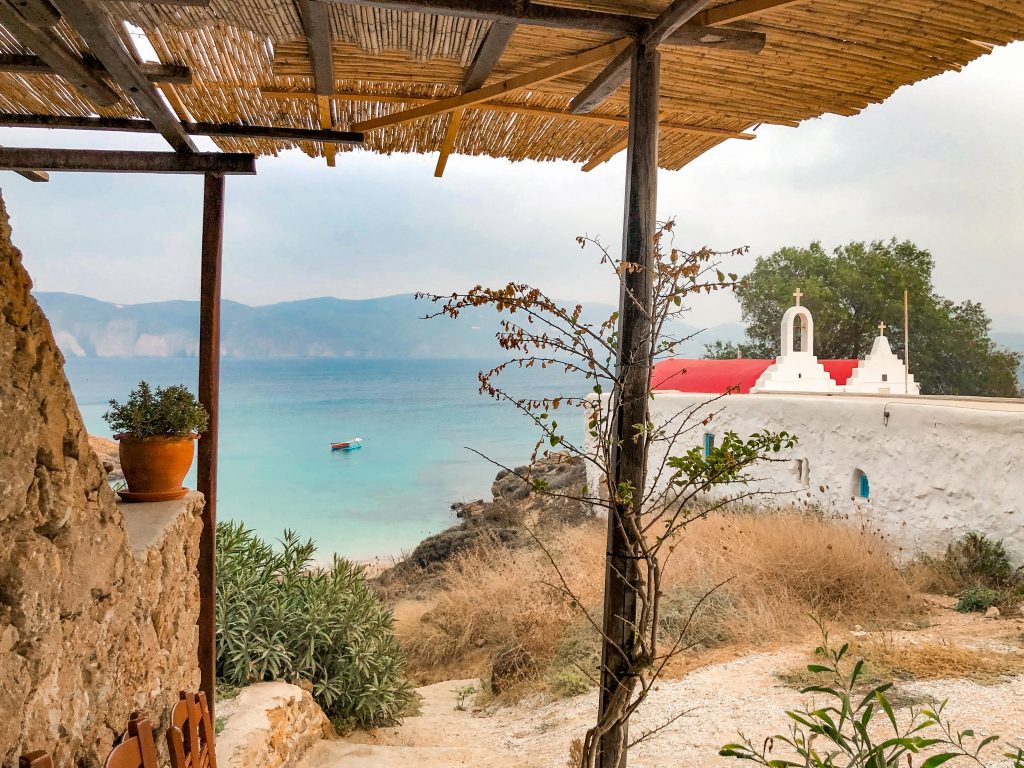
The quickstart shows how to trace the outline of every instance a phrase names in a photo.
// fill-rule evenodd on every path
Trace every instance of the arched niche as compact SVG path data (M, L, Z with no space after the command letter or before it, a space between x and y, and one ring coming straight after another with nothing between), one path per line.
M792 306L783 316L781 328L782 347L781 351L783 356L798 352L813 354L813 320L811 314L807 308L802 306ZM801 329L798 349L795 329L798 321Z

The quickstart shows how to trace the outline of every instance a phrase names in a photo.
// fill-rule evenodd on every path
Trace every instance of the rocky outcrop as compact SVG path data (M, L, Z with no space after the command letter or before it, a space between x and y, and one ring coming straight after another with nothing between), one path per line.
M242 689L236 698L223 704L218 711L224 726L217 739L218 764L223 768L285 768L299 761L307 750L320 740L335 735L331 723L306 689L281 681L254 684Z
M590 506L574 500L573 496L580 496L585 484L585 471L582 459L563 453L551 453L539 460L532 468L524 466L499 472L492 485L492 501L479 500L453 504L452 509L462 523L422 540L408 557L383 573L377 580L377 586L385 593L395 595L432 587L447 561L460 552L472 547L486 539L511 547L529 546L534 541L527 528L538 529L556 525L575 524L592 515Z
M198 594L195 566L198 553L200 495L182 503L152 545L134 554L125 523L100 462L92 449L63 371L63 361L47 322L30 293L31 284L13 244L7 215L0 201L0 766L16 766L19 752L42 748L52 753L56 765L89 766L100 764L134 709L146 708L158 727L180 689L193 689L199 684L196 665Z

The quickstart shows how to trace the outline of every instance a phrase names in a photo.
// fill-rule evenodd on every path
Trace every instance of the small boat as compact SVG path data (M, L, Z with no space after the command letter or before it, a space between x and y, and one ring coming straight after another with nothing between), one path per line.
M360 449L361 447L362 438L358 437L348 441L336 442L331 443L331 450L336 451L340 450L345 451L350 451Z

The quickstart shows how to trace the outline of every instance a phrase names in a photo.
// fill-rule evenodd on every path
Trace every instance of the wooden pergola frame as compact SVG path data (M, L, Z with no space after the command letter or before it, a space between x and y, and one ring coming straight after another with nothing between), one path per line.
M627 151L622 261L640 268L626 269L620 303L618 371L624 384L614 416L615 441L610 460L614 482L644 488L646 459L634 425L644 423L650 368L650 341L642 326L650 311L659 134L691 133L717 139L753 139L749 127L761 122L789 125L825 111L853 115L892 84L937 71L908 57L891 69L889 40L864 53L848 40L833 40L828 26L811 19L796 37L819 58L850 50L849 63L861 71L878 66L883 84L866 83L847 100L830 98L842 88L842 77L825 60L819 95L806 98L790 81L774 83L775 96L796 101L789 110L748 88L740 111L694 111L699 119L674 118L660 109L660 49L685 48L757 55L781 28L747 22L754 17L815 0L734 0L709 7L712 0L674 0L656 17L547 5L526 0L295 0L310 67L311 87L259 88L260 97L314 103L317 129L252 124L252 120L189 121L173 86L187 84L202 73L180 64L146 63L101 7L104 0L0 0L0 23L29 53L0 53L0 73L57 76L79 96L100 108L129 104L137 116L0 113L0 126L156 133L166 140L172 152L128 152L0 148L0 167L43 182L50 171L192 173L204 175L200 305L199 398L210 413L209 430L198 443L198 487L206 499L198 567L200 583L199 668L213 709L215 684L215 561L220 315L225 175L255 173L254 154L198 152L191 137L204 134L232 147L236 139L258 142L316 143L332 166L338 146L363 144L366 134L429 119L446 119L435 174L441 177L470 109L568 121L590 128L618 128L582 167L588 171L623 150ZM448 96L422 96L391 90L339 90L329 11L336 4L477 20L491 24L458 85L438 79ZM615 506L609 513L600 705L603 714L622 686L636 613L637 569L626 553L620 521L629 510ZM590 46L535 67L487 84L515 33L524 26L587 33L578 37ZM566 108L515 99L514 93L600 65L601 71L576 92ZM335 128L339 103L402 104L402 109L361 119L344 132ZM628 115L595 112L629 79ZM142 5L208 6L211 0L133 0ZM952 53L948 43L940 68L955 68L972 57ZM55 28L66 22L87 48L78 51ZM974 35L961 41L978 55L992 46ZM700 124L705 116L731 119L731 125ZM603 737L603 745L627 737L614 730ZM1012 24L1001 38L1024 35ZM600 768L620 768L600 759Z

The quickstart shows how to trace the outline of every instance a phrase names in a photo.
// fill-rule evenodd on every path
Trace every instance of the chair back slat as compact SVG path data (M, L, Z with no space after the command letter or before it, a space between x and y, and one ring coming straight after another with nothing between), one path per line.
M40 750L20 755L18 764L19 768L53 768L53 763L49 754Z
M130 717L126 736L109 754L104 764L104 768L159 768L153 735L153 729L147 716L141 712L134 712Z
M172 709L170 726L166 734L167 738L172 768L216 768L216 761L213 724L210 715L206 696L204 692L193 693L182 691L179 699Z

